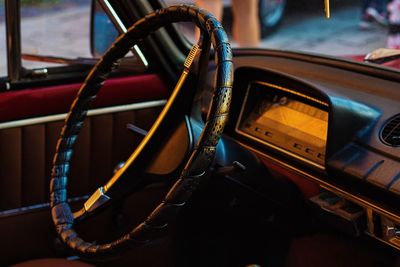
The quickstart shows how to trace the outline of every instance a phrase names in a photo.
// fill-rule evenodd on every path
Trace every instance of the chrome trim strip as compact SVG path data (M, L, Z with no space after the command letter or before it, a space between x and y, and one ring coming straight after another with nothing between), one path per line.
M108 0L98 0L98 2L102 7L117 29L120 34L126 33L127 29L124 24L121 20ZM140 49L137 45L134 45L132 50L133 54L137 57L144 67L147 69L148 65L149 65L147 60L144 55Z
M118 112L134 110L164 106L167 100L156 100L154 101L150 101L144 102L125 105L121 105L112 107L101 108L89 110L87 116L93 116ZM68 113L63 113L65 114L60 114L40 117L36 118L26 119L8 122L0 123L0 130L5 129L32 125L57 121L61 121L65 119Z
M14 82L20 80L21 76L22 65L21 56L21 38L20 15L20 0L5 0L6 29L7 41L7 65L8 75L10 82Z
M328 103L325 102L318 99L301 93L294 90L277 85L261 81L256 81L252 83L254 83L263 85L271 87L275 89L289 93L294 95L299 96L306 99L324 106L329 107Z
M84 204L84 208L86 212L91 212L93 211L107 202L111 199L110 197L105 194L104 189L103 187L99 187L87 200Z
M317 168L321 170L325 170L325 166L301 156L287 150L279 147L273 144L253 136L247 133L240 130L240 125L249 94L251 86L251 84L256 83L263 84L274 88L280 90L294 94L299 96L306 97L300 93L294 93L295 91L275 85L269 83L265 83L257 81L254 81L248 85L248 86L239 115L235 128L235 132L252 140L267 146L273 149L283 153L292 157L296 159L304 162ZM315 98L310 98L309 100L316 102L320 104Z

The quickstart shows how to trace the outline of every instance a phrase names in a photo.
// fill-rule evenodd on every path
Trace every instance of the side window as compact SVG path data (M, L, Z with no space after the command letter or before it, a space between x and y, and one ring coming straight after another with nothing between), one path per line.
M0 77L3 77L7 75L7 61L6 38L5 17L5 4L4 0L0 0L0 60Z
M46 77L54 73L60 73L60 69L52 69L52 67L75 65L79 67L69 69L81 74L79 70L95 63L94 57L99 57L108 49L120 32L126 31L125 27L114 11L112 6L96 0L0 0L0 33L2 37L0 41L0 55L2 59L0 64L0 77L8 77L12 84L16 81L25 79ZM138 47L134 46L134 56L126 60L135 60L139 63L133 66L134 71L141 71L146 69L147 61ZM10 30L9 47L6 46L7 34L6 28ZM7 72L7 55L10 60L11 69ZM16 21L19 16L20 20Z
M101 55L108 49L110 45L119 35L117 30L108 16L104 11L98 2L96 0L94 7L93 21L92 44L92 53L97 57Z
M90 22L91 0L21 0L21 7L20 11L21 17L21 38L22 66L28 69L63 65L63 63L53 58L62 58L71 59L92 57L90 49ZM46 57L45 62L41 62L35 57L40 56Z

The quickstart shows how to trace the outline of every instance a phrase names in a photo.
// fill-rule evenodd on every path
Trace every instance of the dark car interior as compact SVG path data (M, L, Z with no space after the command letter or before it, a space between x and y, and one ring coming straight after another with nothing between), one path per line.
M161 1L92 1L94 11L99 4L122 35L98 61L50 69L25 70L19 63L24 56L18 48L18 19L19 1L6 0L8 44L8 76L0 80L0 266L300 266L400 266L400 156L399 71L364 63L305 53L263 49L232 49L221 25L210 13L193 6L166 7ZM190 45L179 32L176 22L192 22L202 30L198 45ZM139 48L148 62L145 70L138 66L139 52Z

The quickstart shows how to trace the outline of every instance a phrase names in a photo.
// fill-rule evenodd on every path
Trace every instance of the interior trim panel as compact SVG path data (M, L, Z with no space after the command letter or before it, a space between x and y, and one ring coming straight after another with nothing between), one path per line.
M63 124L61 120L29 125L24 124L17 127L0 129L0 211L15 209L47 202L49 193L49 181L52 159L54 154L55 146ZM120 162L126 160L143 137L130 131L125 127L128 123L133 124L143 129L149 129L160 111L163 101L151 103L157 103L156 107L128 110L111 113L96 115L87 118L77 143L76 153L72 162L70 197L79 197L94 191L98 185L107 181L116 165Z

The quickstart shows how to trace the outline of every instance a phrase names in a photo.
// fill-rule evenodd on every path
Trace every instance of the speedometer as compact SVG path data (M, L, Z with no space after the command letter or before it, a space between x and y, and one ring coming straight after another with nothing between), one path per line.
M240 133L257 141L303 160L323 166L324 164L328 126L328 105L324 102L320 100L300 93L295 90L268 83L258 82L252 82L249 86L236 130Z

